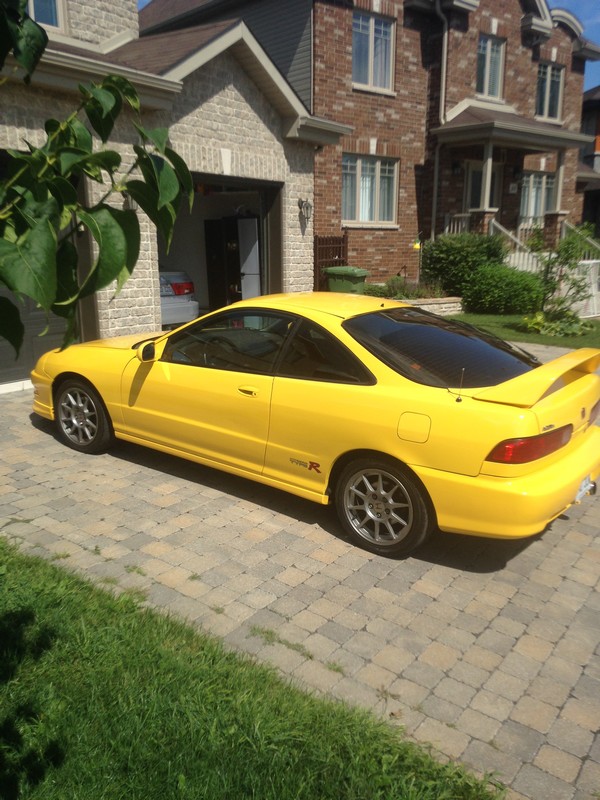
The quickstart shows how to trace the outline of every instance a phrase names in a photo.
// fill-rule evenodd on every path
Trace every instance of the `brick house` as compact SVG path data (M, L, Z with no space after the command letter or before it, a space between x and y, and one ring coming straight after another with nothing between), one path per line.
M579 131L585 60L600 58L600 47L585 41L579 21L567 11L551 10L543 0L287 0L285 16L277 15L277 26L271 24L279 4L271 0L155 0L141 12L142 33L177 29L234 14L243 18L310 111L353 127L336 143L319 149L315 156L314 234L334 238L346 234L349 263L368 268L374 282L398 273L415 277L418 267L417 240L447 231L487 231L491 219L515 236L526 234L533 226L544 226L549 241L556 240L562 219L580 222L584 195L577 191L577 152L587 139Z
M142 239L140 257L133 276L118 296L106 289L80 307L83 339L161 329L160 270L185 271L193 281L200 310L219 307L243 294L307 289L312 287L312 220L299 206L299 201L312 203L314 148L335 142L347 127L312 115L277 69L246 25L239 18L139 38L137 0L30 0L30 14L46 27L51 40L28 88L8 65L3 74L9 78L0 88L3 109L0 118L0 172L7 167L3 150L24 148L26 139L36 145L43 143L45 119L67 117L75 107L78 83L101 79L107 73L123 75L136 86L142 103L143 123L148 127L169 126L173 148L183 156L192 172L196 193L193 213L179 212L172 248L168 254L141 211ZM48 320L30 303L21 312L27 333L19 360L4 340L0 340L0 383L4 390L22 385L38 355L61 342L61 321L52 318L49 332L40 338ZM110 145L121 152L126 164L134 133L123 125L115 133ZM255 273L251 290L243 285L242 248L252 254ZM82 258L92 258L91 243L81 238ZM96 183L86 187L92 199L102 196Z
M580 185L584 193L583 221L591 223L595 226L596 237L600 239L600 85L585 92L583 96L582 119L582 131L590 136L591 141L585 145L581 152L582 162L579 175Z

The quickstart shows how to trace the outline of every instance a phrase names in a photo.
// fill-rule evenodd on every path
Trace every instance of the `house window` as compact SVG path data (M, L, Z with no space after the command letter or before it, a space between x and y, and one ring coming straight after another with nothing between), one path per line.
M502 95L502 83L504 60L504 42L496 37L482 34L479 38L477 61L477 73L476 90L478 94L492 98L500 99Z
M342 165L342 220L349 222L380 223L394 223L397 193L397 166L394 160L344 154Z
M354 84L372 89L391 90L393 82L394 25L392 21L356 11L353 16L353 31L352 54L353 58L352 79Z
M30 17L40 24L52 27L60 27L60 0L29 0L28 5L28 13Z
M550 173L533 172L525 174L522 180L520 213L521 225L538 226L543 226L543 218L545 213L554 210L555 200L555 175Z
M564 71L562 67L550 64L540 64L538 67L538 73L536 103L536 115L542 117L550 119L559 119L561 110L563 78Z

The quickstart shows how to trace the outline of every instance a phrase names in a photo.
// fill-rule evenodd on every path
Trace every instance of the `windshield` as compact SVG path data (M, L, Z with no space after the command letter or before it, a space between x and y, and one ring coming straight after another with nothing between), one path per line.
M419 383L442 388L456 387L467 388L494 386L529 371L540 363L534 357L493 336L468 325L443 318L415 308L399 308L362 315L345 321L342 326L363 346L388 366L409 379Z

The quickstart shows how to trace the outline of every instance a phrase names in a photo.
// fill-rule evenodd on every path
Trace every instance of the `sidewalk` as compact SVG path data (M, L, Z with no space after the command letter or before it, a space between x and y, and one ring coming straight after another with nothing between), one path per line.
M415 741L432 743L442 754L483 772L494 771L511 789L509 797L536 800L594 800L600 789L600 499L588 497L538 538L511 542L440 534L413 558L395 561L365 553L344 541L331 510L258 485L122 442L107 455L83 456L56 442L49 424L30 415L30 391L0 396L0 530L28 552L42 555L101 584L143 591L150 605L170 611L221 637L230 647L276 666L284 675L310 690L364 706L402 726ZM273 633L276 644L265 641Z

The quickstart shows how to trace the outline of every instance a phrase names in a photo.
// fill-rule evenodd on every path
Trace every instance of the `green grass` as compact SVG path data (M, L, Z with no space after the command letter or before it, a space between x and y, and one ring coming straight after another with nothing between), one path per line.
M117 597L92 586L49 562L23 555L0 539L0 796L5 800L65 800L242 800L249 797L259 800L385 800L486 800L500 796L494 787L477 780L458 765L437 763L425 750L405 741L397 728L369 714L304 694L283 681L274 671L225 651L221 644L168 617L139 607L137 598L127 593Z
M527 342L560 347L570 348L593 347L600 348L600 319L589 320L593 326L593 331L582 336L572 337L549 336L533 333L528 333L518 329L524 316L520 315L495 315L463 313L459 315L455 315L451 318L463 321L484 329L506 340L518 342Z

